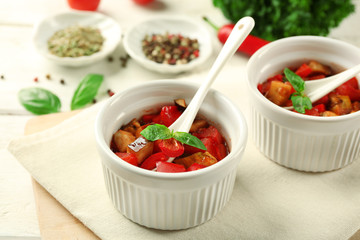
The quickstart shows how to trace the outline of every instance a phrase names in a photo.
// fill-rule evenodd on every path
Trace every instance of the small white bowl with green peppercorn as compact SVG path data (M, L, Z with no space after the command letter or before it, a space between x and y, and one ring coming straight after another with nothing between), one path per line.
M210 34L205 27L195 19L181 16L160 16L145 20L132 26L125 34L124 39L124 46L128 54L140 65L150 70L162 73L170 73L174 74L189 71L205 63L211 54L212 50Z
M118 45L121 39L121 28L115 21L107 16L99 13L83 11L72 11L51 16L39 22L34 29L33 40L36 50L47 59L59 65L77 67L88 65L101 60L113 52Z

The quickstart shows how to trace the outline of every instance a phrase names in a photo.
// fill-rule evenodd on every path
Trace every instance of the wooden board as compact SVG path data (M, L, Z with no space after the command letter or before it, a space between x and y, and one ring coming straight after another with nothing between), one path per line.
M70 213L38 183L33 179L32 179L34 194L35 196L36 208L41 236L43 240L72 239L83 240L100 240L97 236ZM68 118L75 115L79 111L75 111L71 112L61 113L39 116L29 120L25 128L25 134L30 134L38 132L54 126ZM360 240L360 230L349 239L350 240Z
M54 198L38 183L32 178L33 189L35 197L36 208L41 236L43 240L72 239L83 240L99 240L99 238L68 211ZM54 126L77 113L77 111L72 112L60 113L40 116L29 120L25 128L25 133L26 135L38 132Z

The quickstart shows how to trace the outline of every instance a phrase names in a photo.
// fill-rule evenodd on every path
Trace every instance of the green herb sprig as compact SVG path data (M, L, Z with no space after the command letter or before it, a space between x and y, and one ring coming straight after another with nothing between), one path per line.
M301 113L305 113L305 109L309 109L308 110L312 108L312 104L310 99L304 94L305 84L304 80L299 76L289 69L285 67L284 72L286 78L291 84L296 92L294 92L291 96L291 100L293 104L294 109L298 112Z
M140 134L150 141L154 141L162 139L166 139L173 138L184 144L186 144L203 150L207 150L205 146L202 142L201 140L187 132L176 132L172 131L167 127L163 125L159 124L153 124L155 125L150 125L143 130L142 130Z
M305 0L287 0L255 1L225 0L212 0L214 6L220 8L224 16L232 22L235 23L244 16L252 16L256 22L256 26L251 33L256 36L264 39L270 41L286 37L298 35L317 35L324 36L328 35L331 29L336 27L347 17L355 11L354 1L348 0L329 0L325 1Z
M38 115L60 112L61 106L61 102L58 96L46 89L37 87L30 87L19 90L18 97L20 102L28 111ZM79 109L92 102L96 95L100 87L103 80L103 75L95 74L88 74L79 84L73 95L71 103L71 110Z

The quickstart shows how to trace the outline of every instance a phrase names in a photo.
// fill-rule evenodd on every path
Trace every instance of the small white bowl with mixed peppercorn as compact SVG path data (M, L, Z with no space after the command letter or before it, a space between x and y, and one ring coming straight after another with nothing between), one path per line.
M211 39L210 35L205 26L194 19L182 16L160 16L145 20L134 25L125 33L124 40L124 46L128 54L137 62L142 66L150 70L162 73L179 73L188 71L203 64L208 59L212 52Z
M159 80L137 86L116 94L105 103L97 117L95 129L95 134L98 148L102 163L106 188L115 207L126 217L137 223L151 228L172 230L190 228L205 222L213 217L223 208L230 198L235 180L237 168L245 149L247 138L247 129L245 120L242 114L234 104L222 94L214 90L210 90L203 103L189 133L169 132L167 127L173 123L181 114L187 104L192 98L199 86L189 82L178 82L171 80Z
M255 53L250 59L247 66L247 77L249 88L251 108L251 130L253 139L256 145L265 156L279 164L290 168L304 171L319 172L330 171L344 167L359 157L360 149L360 103L359 76L350 80L312 104L303 92L304 81L314 81L330 76L360 63L360 49L350 44L330 38L314 36L297 36L277 40L265 46ZM295 106L295 110L288 110L284 107Z
M120 42L121 36L121 28L113 19L100 13L83 11L69 11L71 12L62 13L47 17L41 21L35 26L33 36L33 42L36 49L41 55L58 65L76 67L92 64L101 60L113 52Z

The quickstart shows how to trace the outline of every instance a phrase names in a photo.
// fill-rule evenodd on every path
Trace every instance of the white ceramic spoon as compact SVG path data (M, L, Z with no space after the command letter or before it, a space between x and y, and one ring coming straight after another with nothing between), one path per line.
M318 80L305 81L305 88L304 92L310 99L312 103L315 102L333 90L353 77L360 73L360 64L357 65L346 70L333 76ZM284 107L287 109L293 109L292 105L291 107Z
M253 28L255 24L253 18L249 17L244 17L237 22L231 33L214 63L211 68L207 77L195 94L190 103L182 114L169 128L170 130L184 132L188 132L207 93L218 74L225 64L237 50L241 44L249 34Z

